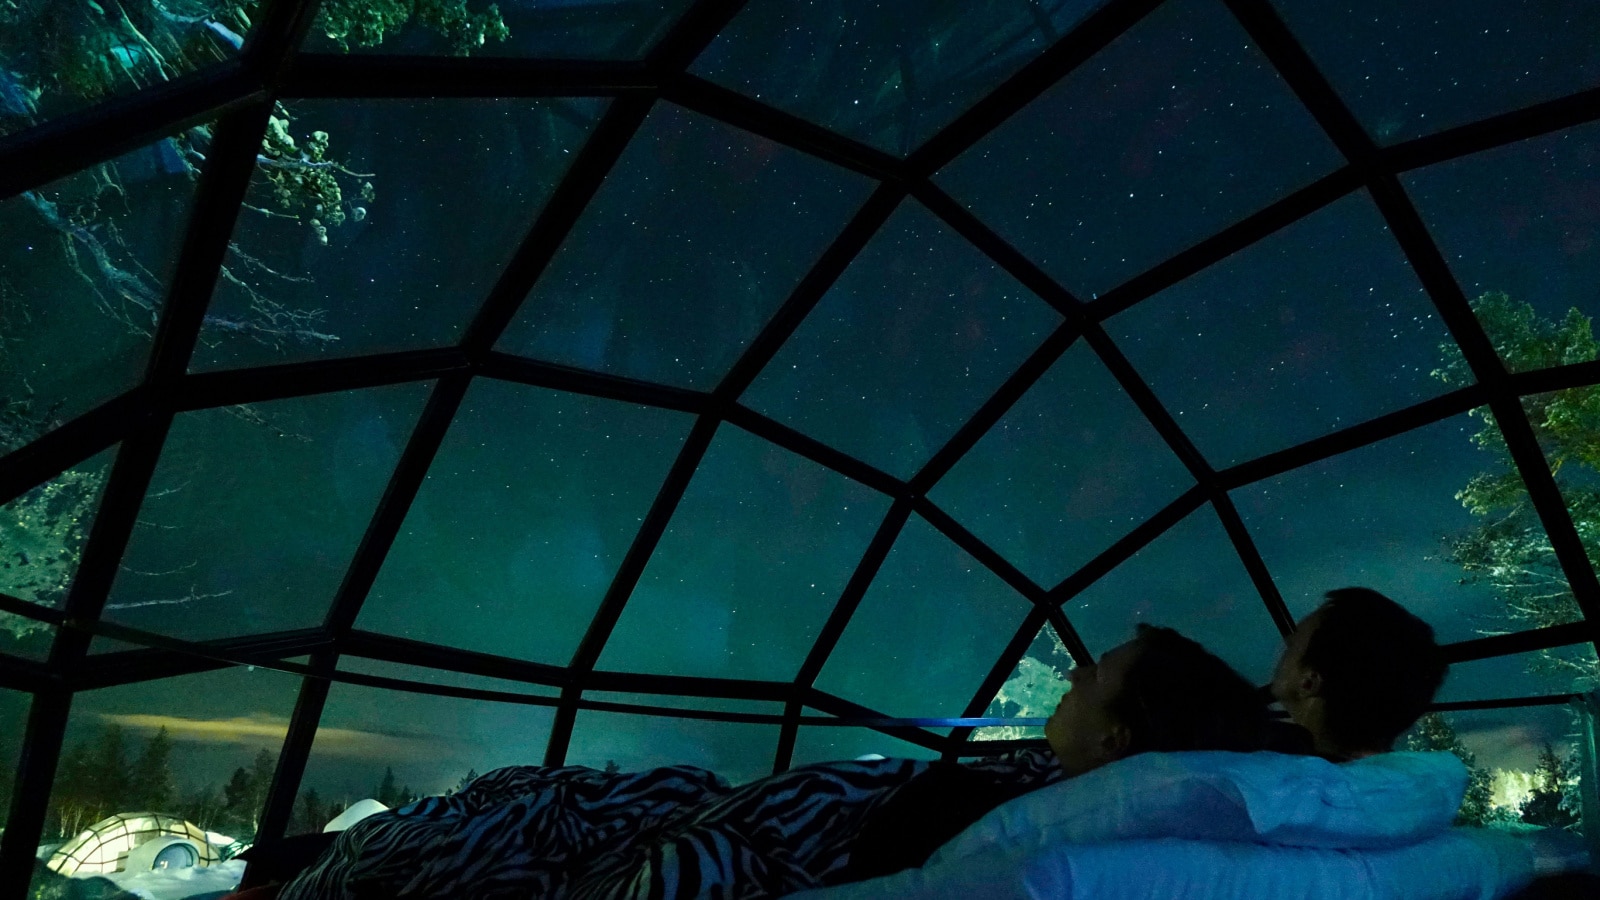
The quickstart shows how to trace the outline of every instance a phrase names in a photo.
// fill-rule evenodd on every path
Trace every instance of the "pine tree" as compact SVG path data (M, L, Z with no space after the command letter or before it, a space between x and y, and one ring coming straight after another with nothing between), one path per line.
M328 805L324 804L315 788L308 788L302 795L296 823L292 829L292 833L306 834L321 833L325 825L335 817L338 813L331 813Z
M455 787L447 793L453 794L462 791L473 781L479 777L479 774L474 767L460 779Z
M266 804L276 769L276 756L263 747L258 752L253 762L251 773L252 792L251 801L252 821L257 821Z
M394 773L391 767L386 767L382 782L375 792L375 800L387 807L392 808L396 806L399 799L399 794Z
M111 725L104 728L92 748L89 756L90 772L90 781L95 799L107 815L124 809L130 798L132 772L127 756L125 734L120 726Z
M603 770L605 774L609 775L616 774L621 770L615 760L607 760Z
M1566 783L1570 776L1567 765L1547 742L1543 747L1534 772L1533 794L1522 808L1522 821L1529 824L1552 828L1566 828L1575 824L1578 818L1570 810L1562 808Z
M1407 749L1415 751L1436 751L1449 752L1461 759L1468 772L1468 783L1462 803L1454 821L1459 825L1485 826L1493 819L1493 777L1490 771L1478 765L1475 756L1460 740L1454 729L1444 717L1437 713L1429 713L1420 718L1407 740Z
M166 728L162 727L149 740L133 765L130 780L130 806L157 812L166 811L174 798L175 791L170 763L172 741Z

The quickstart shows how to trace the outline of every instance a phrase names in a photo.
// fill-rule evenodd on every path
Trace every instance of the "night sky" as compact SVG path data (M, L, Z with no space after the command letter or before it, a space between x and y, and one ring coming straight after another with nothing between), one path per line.
M934 175L934 183L1086 303L1339 166L1339 153L1217 0L1172 0ZM294 136L327 130L333 153L375 190L323 246L300 224L242 212L230 264L247 286L221 281L192 368L207 371L455 344L607 106L599 99L292 102ZM496 345L501 352L692 390L713 390L875 188L872 179L663 101L651 111ZM360 629L560 666L568 664L695 421L684 413L481 378L468 391L356 624ZM1370 197L1358 190L1104 322L1106 332L1213 467L1236 465L1445 393L1433 372L1450 337ZM416 383L179 414L106 607L111 621L193 641L319 626L434 384ZM1063 321L1059 313L913 199L904 199L740 399L752 409L901 479L916 474ZM891 505L888 496L728 423L721 423L599 660L602 670L792 681ZM815 2L753 1L691 67L697 75L896 155L917 147L1093 10L1084 0L958 4ZM1235 491L1232 498L1291 611L1302 616L1330 589L1359 583L1394 595L1452 642L1506 629L1502 602L1444 558L1444 539L1474 524L1453 495L1495 458L1469 442L1479 421L1462 415ZM1071 345L928 494L932 501L1039 585L1053 587L1193 486L1191 475L1084 341ZM1568 3L1278 1L1282 15L1375 140L1390 144L1600 84L1600 6ZM1590 124L1405 174L1401 180L1468 297L1500 290L1552 317L1600 309L1600 126ZM1030 608L1022 596L915 513L904 526L816 686L893 716L959 716ZM150 338L108 317L24 198L0 203L0 391L75 417L138 383ZM426 793L451 788L467 770L541 761L553 718L549 707L470 701L335 684L304 782L337 799L365 796L391 765L400 781ZM1125 641L1139 621L1178 626L1259 682L1268 678L1280 639L1215 510L1205 504L1065 605L1093 654ZM300 684L293 674L236 669L89 692L74 700L69 742L114 722L141 736L168 727L187 790L220 783L261 748L277 751ZM742 780L770 771L778 727L583 711L567 760L590 765L700 764ZM160 144L118 161L127 196L108 212L154 283L166 284L193 189L160 167ZM1454 717L1486 764L1528 766L1540 743L1565 734L1565 712L1548 707ZM564 43L518 37L494 53L636 58L687 3L676 0L656 19L574 27ZM1511 657L1459 666L1443 700L1559 693L1573 687ZM925 751L885 735L817 726L802 729L794 761ZM554 697L554 690L345 658L348 671ZM261 312L254 290L310 315L282 339L255 342L227 327ZM594 694L593 699L780 714L780 705ZM13 766L23 700L7 693L0 708L0 765ZM79 177L40 190L64 203L87 190ZM383 50L437 51L414 34ZM533 12L502 2L513 30Z

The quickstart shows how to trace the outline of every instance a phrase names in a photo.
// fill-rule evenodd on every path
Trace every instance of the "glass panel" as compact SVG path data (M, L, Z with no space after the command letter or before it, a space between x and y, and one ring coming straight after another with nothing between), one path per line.
M711 387L730 367L868 195L869 180L743 131L662 103L644 123L528 297L500 344L501 349L561 363L693 388Z
M0 355L0 455L9 452L137 384L143 376L158 315L164 303L193 198L194 182L181 150L200 142L188 131L0 203ZM10 75L0 63L0 88Z
M1269 681L1282 647L1282 639L1215 512L1208 506L1194 512L1066 604L1064 612L1096 658L1134 637L1137 623L1169 627L1198 642L1256 684Z
M0 593L49 608L62 608L78 567L84 545L100 503L104 484L117 449L115 445L0 507ZM0 632L8 631L19 637L34 627L27 619L0 612Z
M180 414L174 422L106 608L106 617L122 624L185 639L200 640L320 626L430 390L432 383L416 383Z
M409 665L345 654L340 657L337 665L338 671L381 677L401 679L436 685L540 696L559 697L560 688L544 685L463 673L426 666Z
M290 834L320 832L326 824L358 800L374 799L393 809L420 797L450 793L477 775L509 765L542 765L554 713L553 707L462 699L336 683L330 689L302 782Z
M1440 344L1452 340L1370 198L1364 192L1345 198L1113 318L1106 327L1207 459L1220 467L1305 441L1441 393L1446 387L1429 373L1438 366Z
M1587 692L1600 686L1600 667L1592 644L1580 644L1526 653L1453 664L1436 700L1442 702L1485 700Z
M75 694L49 807L43 843L55 846L46 866L36 869L35 889L49 883L68 891L67 874L84 889L88 879L105 878L128 890L149 889L147 872L112 872L133 845L148 837L149 824L125 828L106 819L140 813L160 815L163 830L189 837L200 856L216 860L252 842L301 683L299 678L259 668L237 667ZM180 895L231 891L243 874L244 861L215 862L193 872ZM50 893L42 896L80 896Z
M1003 685L984 715L990 717L1047 718L1053 714L1062 697L1071 688L1067 676L1075 667L1075 662L1053 628L1047 623L1041 630L1013 673ZM1009 725L974 729L971 740L1007 740L1044 737L1043 725Z
M1588 125L1435 166L1406 175L1404 184L1468 296L1475 298L1481 321L1511 370L1524 370L1578 361L1566 357L1572 350L1553 339L1563 326L1574 328L1575 317L1600 313L1595 293L1600 277L1600 125ZM1591 348L1581 358L1594 358Z
M597 769L630 772L666 765L689 765L711 770L736 785L772 774L780 725L733 723L579 710L566 760L568 765L582 765ZM772 704L772 710L781 713L781 704Z
M960 716L1030 608L1029 602L921 519L915 515L907 523L817 679L818 688L892 717Z
M1055 42L1104 0L988 0L960 3L929 3L924 0L863 4L846 0L828 0L800 5L772 0L750 2L692 67L696 74L891 153L906 154Z
M1464 561L1477 554L1476 546L1500 526L1470 512L1457 497L1493 460L1473 444L1472 435L1481 426L1472 416L1463 415L1234 491L1233 498L1291 612L1299 619L1321 604L1327 591L1348 586L1367 586L1386 594L1432 624L1441 643L1528 627L1508 621L1509 609L1490 578L1465 581L1471 573L1452 558L1458 547ZM1539 530L1537 519L1529 512L1514 521ZM1536 543L1549 546L1541 529Z
M320 5L318 16L306 42L306 50L321 52L378 52L409 55L480 55L580 59L641 59L693 0L511 0L486 6L453 2L424 5L399 4L376 9L364 0L329 0Z
M1384 144L1415 137L1600 84L1600 47L1593 38L1600 30L1600 7L1584 2L1497 2L1493 0L1414 0L1397 4L1374 0L1345 0L1341 2L1302 2L1275 0L1274 4L1327 77L1374 137Z
M1451 751L1462 757L1469 769L1468 788L1456 821L1460 824L1524 830L1525 826L1565 827L1578 821L1578 805L1581 788L1576 744L1578 725L1573 710L1563 705L1433 714L1425 716L1398 745L1407 749Z
M1060 321L1060 316L915 202L908 199L866 247L742 398L749 405L900 477L912 476L1013 372Z
M170 9L160 4L138 5L51 2L7 4L0 34L0 136L8 135L111 98L159 85L236 56L261 10L257 0Z
M564 665L569 661L692 425L691 416L669 411L480 379L471 386L359 616L360 627L475 650Z
M302 101L273 119L194 360L194 369L274 364L331 355L351 355L446 345L458 341L604 108L599 100L558 99L541 101Z
M1047 587L1060 581L1179 496L1194 483L1187 471L1090 349L1081 342L1070 349L950 472L929 495L983 540Z
M834 472L733 427L724 427L710 447L600 658L601 669L789 681L794 678L889 507L889 499Z
M1201 0L1176 0L1163 6L939 173L939 182L1068 287L1087 297L1106 290L1342 164L1324 134L1233 19ZM997 173L1029 173L1029 177L997 177Z
M868 754L892 758L934 760L940 757L939 752L868 728L841 726L801 726L798 730L790 768L818 763L857 759ZM823 715L817 711L806 708L805 714L809 716Z
M0 829L4 828L9 815L24 739L30 707L31 695L21 692L0 688Z

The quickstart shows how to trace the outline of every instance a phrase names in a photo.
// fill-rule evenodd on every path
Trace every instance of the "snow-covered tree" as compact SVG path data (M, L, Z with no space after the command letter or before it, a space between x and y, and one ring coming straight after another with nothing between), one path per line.
M1486 407L1472 412L1483 424L1472 440L1486 454L1485 467L1455 495L1479 521L1470 530L1446 539L1446 554L1465 571L1464 582L1487 585L1504 601L1508 630L1534 628L1572 622L1582 615L1494 418ZM1590 560L1600 560L1600 386L1587 386L1524 397L1523 406L1557 482ZM1473 309L1507 366L1516 372L1595 360L1600 352L1589 318L1574 307L1559 322L1546 319L1529 305L1499 293L1486 293L1473 302ZM1600 678L1593 649L1577 658L1542 653L1537 667L1573 683L1578 690L1592 688ZM1456 344L1442 346L1443 364L1433 374L1446 384L1456 388L1474 383L1470 370Z
M1475 755L1461 741L1454 728L1442 714L1428 713L1420 719L1406 739L1406 749L1416 751L1440 751L1452 753L1460 759L1468 770L1468 785L1455 821L1460 825L1485 826L1497 820L1494 803L1494 777L1490 771L1478 765Z

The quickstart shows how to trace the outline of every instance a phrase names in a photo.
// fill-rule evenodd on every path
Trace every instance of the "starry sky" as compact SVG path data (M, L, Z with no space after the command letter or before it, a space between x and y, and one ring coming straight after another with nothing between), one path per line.
M1343 163L1316 123L1217 0L1172 0L933 176L936 184L1085 303ZM291 103L297 138L319 129L373 191L323 245L296 223L243 213L235 237L245 282L219 285L194 369L212 370L453 344L606 107L599 99L527 101L323 101ZM497 349L582 369L699 390L713 389L875 187L871 179L663 101L656 105L521 307ZM694 422L679 412L482 379L471 386L356 624L362 629L557 665L567 664ZM1368 194L1358 190L1105 321L1106 332L1210 464L1223 469L1439 395L1446 330ZM189 640L231 637L319 625L433 385L424 382L179 415L107 607L113 621ZM916 201L904 199L740 400L750 408L899 478L911 478L1059 326L1063 317ZM727 423L720 425L599 662L605 670L792 680L890 506L887 496ZM695 74L894 154L912 149L1093 10L1086 2L964 4L752 3L696 62ZM1474 524L1454 496L1492 457L1469 441L1479 422L1462 415L1235 491L1231 497L1292 612L1303 616L1328 589L1360 583L1392 594L1454 642L1505 628L1501 602L1443 558L1443 539ZM1039 584L1052 587L1186 491L1194 480L1089 346L1073 343L929 493L932 501ZM1280 13L1379 143L1398 142L1600 83L1600 12L1574 4L1278 2ZM1600 126L1582 126L1406 174L1402 182L1467 295L1503 290L1550 316L1595 311L1600 248ZM919 515L911 516L820 677L818 687L896 716L958 716L1027 613L1028 602ZM363 796L387 766L419 791L448 789L465 771L542 759L550 710L334 685L306 778L329 796ZM1065 606L1092 653L1120 644L1138 621L1171 624L1197 637L1254 680L1269 675L1279 637L1213 508L1202 506ZM0 206L0 274L8 286L0 390L35 389L75 416L134 384L149 340L105 319L51 238L15 199ZM164 725L177 740L190 788L216 782L282 737L299 684L293 675L237 669L90 692L74 702L71 741L113 722L141 735ZM747 778L769 769L777 728L588 711L579 716L569 761L630 767L688 761ZM190 194L143 150L123 158L130 250L165 279ZM1475 713L1456 722L1486 763L1519 766L1568 727L1558 708ZM1515 658L1461 665L1445 688L1447 700L1522 696L1567 690ZM292 339L257 344L230 336L228 322L252 315L253 291L269 291L289 309L318 311ZM819 727L802 729L796 762L911 747L886 736ZM577 42L593 57L633 57L660 32L660 21L630 21ZM538 693L534 688L347 659L351 671ZM721 711L778 712L770 704L694 701ZM496 52L549 54L531 38Z

